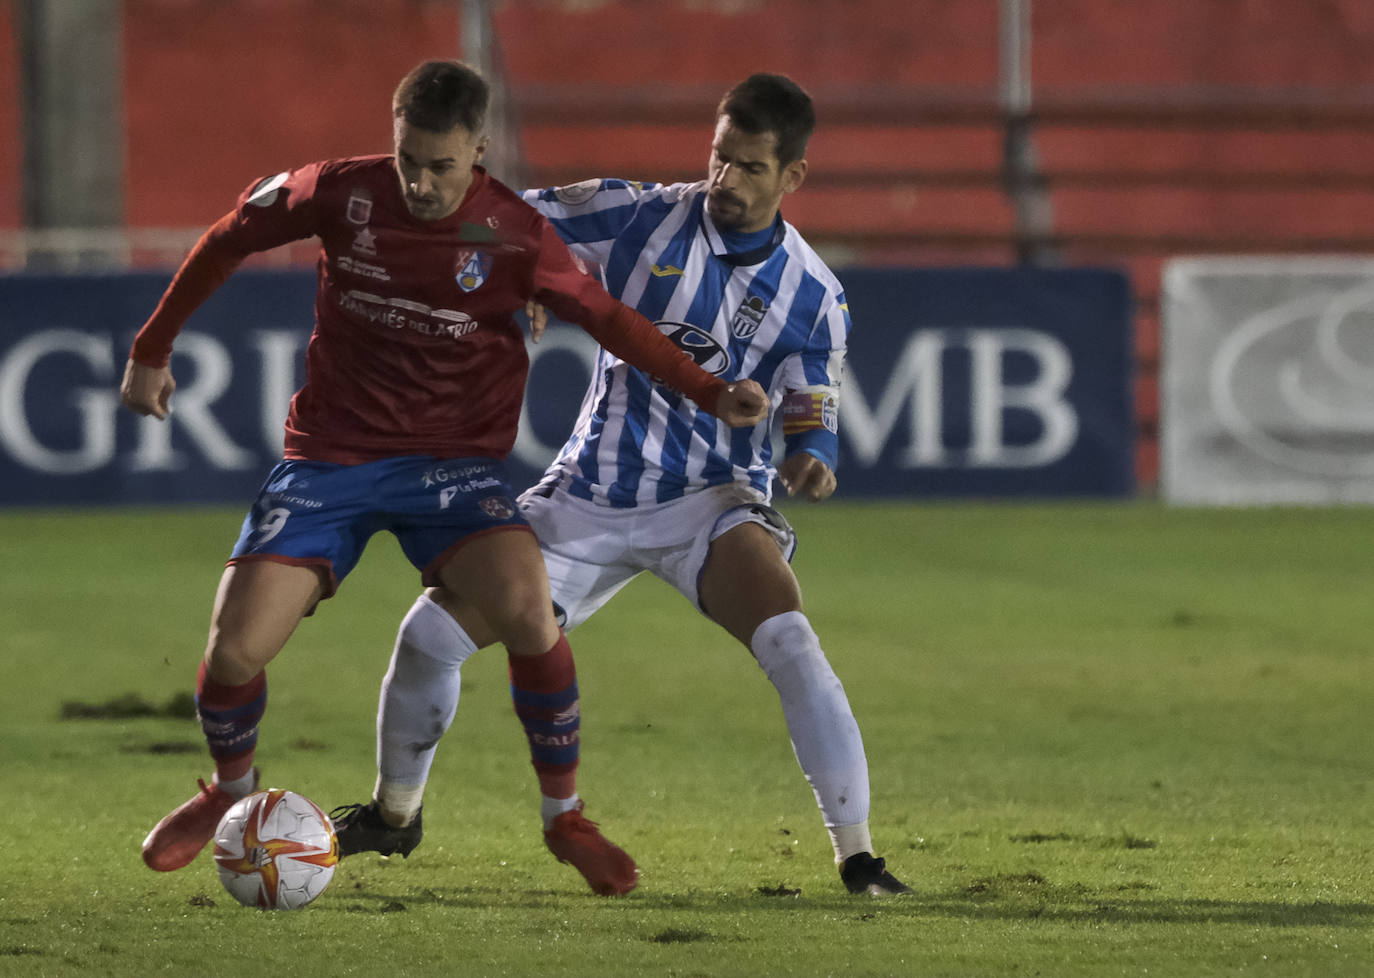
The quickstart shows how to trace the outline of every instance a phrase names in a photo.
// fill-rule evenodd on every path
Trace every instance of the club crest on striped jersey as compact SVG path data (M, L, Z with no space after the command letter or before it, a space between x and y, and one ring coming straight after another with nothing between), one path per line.
M696 365L705 371L717 376L724 374L731 365L730 353L707 331L693 325L671 321L658 321L654 325L678 347L690 356Z
M751 294L747 296L737 309L731 323L732 334L739 339L747 339L756 333L767 313L769 306L767 301L760 296Z
M461 253L458 259L458 271L455 277L457 284L462 291L470 293L478 288L484 283L492 268L492 257L489 253L478 251Z

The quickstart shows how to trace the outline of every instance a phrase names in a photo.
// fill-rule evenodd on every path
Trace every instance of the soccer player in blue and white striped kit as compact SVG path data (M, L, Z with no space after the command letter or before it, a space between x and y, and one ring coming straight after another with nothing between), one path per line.
M769 422L733 431L654 379L602 349L575 428L560 455L519 502L541 545L555 603L574 629L642 570L660 576L749 649L778 691L794 750L821 809L844 883L851 892L881 895L910 892L874 855L869 829L869 782L861 735L844 691L805 614L790 563L796 534L770 503L774 471ZM783 196L800 188L807 172L804 148L815 124L811 100L797 84L779 75L757 74L730 90L719 105L706 181L668 186L607 179L525 194L582 261L600 267L609 292L648 317L704 368L728 380L753 378L770 393L772 412L782 411L784 456L775 473L789 494L820 501L835 491L839 385L850 322L842 285L779 211ZM419 840L421 799L439 737L456 715L461 662L495 636L469 598L434 587L418 598L401 627L382 693L378 723L379 776L369 815L340 836L341 851L409 852ZM545 798L545 819L561 803Z

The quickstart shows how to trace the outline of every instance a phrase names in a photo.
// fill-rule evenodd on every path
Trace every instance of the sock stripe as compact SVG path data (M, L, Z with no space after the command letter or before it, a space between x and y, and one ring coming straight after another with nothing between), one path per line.
M266 694L265 690L253 700L240 706L229 708L219 708L206 705L201 697L196 697L196 705L198 713L204 718L212 717L221 724L230 724L246 718L250 719L261 716L265 712L266 700Z
M538 710L565 710L579 700L579 691L575 680L570 686L551 692L540 692L518 687L513 683L510 688L511 695L518 712L522 707Z
M259 722L265 713L267 694L265 673L260 673L247 683L237 686L229 686L210 679L203 662L198 677L196 701L198 717L211 755L217 762L233 761L250 755L255 751Z
M531 760L545 796L558 798L567 797L575 792L575 775L580 753L580 698L572 654L565 636L560 632L558 640L546 653L538 656L509 655L510 691L515 711L524 728L530 748Z
M548 717L518 713L525 730L531 733L536 733L548 737L561 737L571 733L576 734L579 729L579 717Z
M571 770L578 765L580 751L580 742L576 740L570 744L556 748L545 744L537 744L531 738L531 748L537 772L548 771L558 773Z

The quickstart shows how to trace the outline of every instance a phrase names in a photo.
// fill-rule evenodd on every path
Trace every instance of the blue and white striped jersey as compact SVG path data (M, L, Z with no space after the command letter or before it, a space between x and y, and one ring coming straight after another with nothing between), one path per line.
M733 255L705 212L706 182L666 186L608 179L525 193L523 198L546 216L577 257L600 268L607 290L655 323L705 369L728 380L753 378L770 394L772 414L783 408L786 452L808 451L835 467L838 393L850 320L840 282L794 228L779 218L770 243L754 251ZM578 497L621 508L664 502L706 487L734 482L749 483L769 498L773 476L770 422L734 430L602 349L573 433L545 474L540 486L559 484Z

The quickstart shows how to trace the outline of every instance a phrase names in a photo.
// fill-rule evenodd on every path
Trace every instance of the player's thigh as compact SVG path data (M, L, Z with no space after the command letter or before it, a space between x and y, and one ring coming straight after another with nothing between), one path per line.
M557 640L558 628L554 618L543 559L536 538L524 525L468 537L437 571L443 587L471 602L497 638L516 654L538 654L548 650Z
M280 651L304 616L312 610L325 591L325 580L321 568L264 558L239 561L226 567L217 592L206 651L206 660L213 678L228 684L241 684L255 677Z
M426 587L447 586L443 578L444 567L478 538L515 529L527 534L527 524L517 505L503 465L496 460L478 457L444 459L416 457L400 459L386 480L378 485L379 506L386 511L385 527L395 535L405 555L420 572Z
M622 563L602 564L580 558L566 551L554 552L545 548L543 552L553 609L557 620L567 631L571 631L586 621L641 572L641 568Z
M775 531L764 522L744 521L726 530L711 541L698 584L700 606L703 612L748 647L755 630L763 621L780 614L802 609L800 588Z

